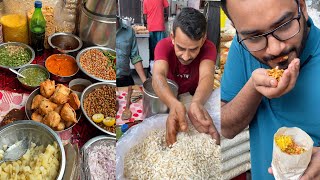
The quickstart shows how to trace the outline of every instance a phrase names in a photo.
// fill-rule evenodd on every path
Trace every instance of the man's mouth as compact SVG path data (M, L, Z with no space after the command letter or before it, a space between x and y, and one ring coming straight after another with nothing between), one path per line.
M289 57L288 55L284 55L286 56L282 56L277 58L270 61L271 63L282 64L286 63L288 61Z

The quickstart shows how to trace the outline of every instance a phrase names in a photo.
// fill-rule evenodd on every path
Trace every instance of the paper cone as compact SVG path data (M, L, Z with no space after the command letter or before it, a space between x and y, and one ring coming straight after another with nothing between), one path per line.
M282 127L275 133L273 141L273 153L272 166L273 174L276 180L298 180L302 176L308 165L311 159L312 153L313 143L314 143L310 136L305 132L299 128L292 128ZM278 135L289 135L293 137L294 142L305 149L307 150L301 154L297 155L290 155L284 152L282 152L280 148L276 145L275 138Z

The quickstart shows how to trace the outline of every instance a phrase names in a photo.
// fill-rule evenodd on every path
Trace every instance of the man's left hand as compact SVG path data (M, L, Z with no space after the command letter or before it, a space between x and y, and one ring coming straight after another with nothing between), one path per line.
M306 170L303 175L300 179L301 180L316 180L320 179L320 147L313 147L313 150L311 160ZM268 170L269 173L273 175L271 166Z
M190 105L188 112L188 116L196 130L201 133L205 133L211 135L211 137L215 139L217 144L220 144L220 136L217 130L213 124L212 118L210 116L207 111L202 104L196 102L192 102Z

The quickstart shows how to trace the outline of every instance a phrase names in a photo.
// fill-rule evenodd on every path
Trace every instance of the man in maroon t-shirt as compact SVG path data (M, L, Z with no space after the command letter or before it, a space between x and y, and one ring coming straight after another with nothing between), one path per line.
M210 134L219 143L220 139L219 134L214 126L211 118L204 106L212 91L214 79L214 69L216 57L216 50L215 45L206 38L207 23L203 14L197 10L192 8L183 8L173 22L173 31L170 36L170 38L166 38L160 41L156 47L155 52L155 63L153 69L152 84L156 93L163 102L168 106L170 110L166 125L166 140L168 145L173 144L176 140L176 135L178 131L187 131L187 127L185 106L173 95L167 82L166 78L173 80L179 85L179 94L187 92L190 92L193 96L188 112L188 116L194 126L199 132Z

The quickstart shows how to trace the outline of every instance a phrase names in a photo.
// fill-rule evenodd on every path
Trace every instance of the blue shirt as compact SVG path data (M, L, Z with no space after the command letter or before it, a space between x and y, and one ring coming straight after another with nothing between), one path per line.
M314 146L318 145L320 141L320 47L320 31L313 23L309 16L308 25L310 28L305 47L300 56L300 72L295 87L288 93L279 98L269 99L264 97L254 117L249 126L250 136L250 146L252 169L251 171L253 180L259 179L263 180L268 179L275 179L269 174L267 170L271 166L274 134L280 127L298 127L307 132L315 142ZM231 101L243 87L250 77L252 72L258 68L270 68L261 63L240 45L234 37L229 53L222 80L221 97L222 101Z
M142 61L142 59L139 54L138 49L137 41L136 39L134 30L131 27L124 24L123 24L120 19L119 24L119 28L117 29L116 36L116 78L120 78L124 76L130 76L130 60L133 65L141 61Z

